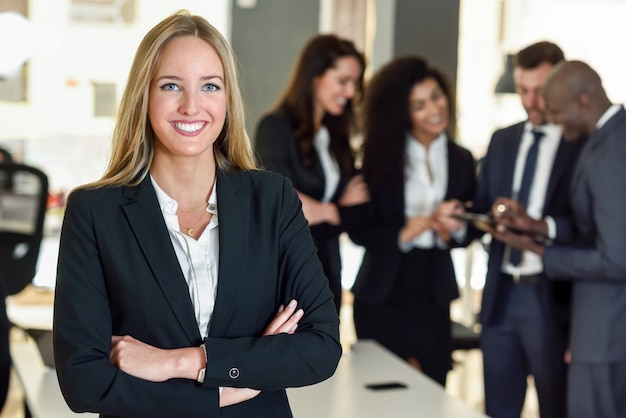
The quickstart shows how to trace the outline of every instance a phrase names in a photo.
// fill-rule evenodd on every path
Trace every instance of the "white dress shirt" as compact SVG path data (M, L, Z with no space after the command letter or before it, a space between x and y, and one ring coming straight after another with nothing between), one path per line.
M217 286L219 251L219 239L216 182L213 187L206 210L213 215L208 225L197 240L180 231L179 221L177 215L178 203L164 192L158 185L152 176L151 178L164 219L167 226L171 241L189 289L189 294L193 305L200 334L203 338L207 336L214 308L217 291Z
M406 161L404 170L405 178L404 192L405 200L405 218L409 219L415 216L430 216L444 199L447 190L448 178L448 160L447 137L443 132L427 148L409 133L406 138ZM398 242L401 250L407 252L414 248L428 249L436 246L446 248L446 244L431 230L427 230L407 243Z
M602 128L607 121L616 113L620 110L622 106L618 104L614 104L610 106L600 118L596 124L596 128L597 130Z
M534 219L542 219L546 194L555 158L561 139L561 129L557 125L549 124L534 127L528 121L525 126L516 161L512 187L513 197L517 196L520 187L527 155L534 140L532 129L543 131L544 135L540 142L537 163L528 198L527 214ZM508 263L510 247L506 248L503 260L502 271L509 274L534 275L543 272L542 257L529 251L523 251L521 263L517 267ZM556 227L552 218L546 217L550 237L554 239Z
M330 152L329 148L330 140L330 135L328 129L324 126L320 127L313 140L313 144L317 152L325 177L325 188L324 195L321 201L324 202L328 202L333 198L340 180L340 171L337 162Z

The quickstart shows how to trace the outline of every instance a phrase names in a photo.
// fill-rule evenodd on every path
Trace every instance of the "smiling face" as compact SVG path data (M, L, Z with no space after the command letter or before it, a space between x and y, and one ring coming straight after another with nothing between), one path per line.
M545 99L547 115L551 122L560 126L562 130L562 135L565 140L573 141L584 135L588 135L593 131L589 129L586 114L582 109L581 98L573 95L561 89L552 88L547 90L544 95Z
M362 69L358 60L352 56L346 56L337 59L334 67L328 68L322 75L315 78L313 82L313 88L314 92L313 96L316 115L316 120L321 121L325 112L336 116L342 114L348 101L353 98L356 93Z
M432 78L428 78L423 81L414 85L409 94L409 108L412 127L411 130L412 135L422 143L428 144L438 137L448 127L448 100L443 90L436 80Z
M220 59L213 47L203 40L192 36L184 36L173 39L165 46L156 67L150 84L148 108L149 119L156 137L155 152L168 154L178 157L184 156L213 155L213 144L221 132L225 124L227 102L224 79L224 70Z
M517 93L519 94L522 104L528 116L528 120L535 126L546 123L545 106L543 100L542 94L541 94L544 82L554 65L545 62L532 69L519 68L515 68L514 73L514 79Z

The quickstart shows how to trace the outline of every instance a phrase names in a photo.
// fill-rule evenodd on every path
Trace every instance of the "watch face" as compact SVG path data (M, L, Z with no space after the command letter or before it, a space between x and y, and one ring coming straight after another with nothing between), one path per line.
M199 383L203 383L205 379L206 368L204 368L200 370L198 375L197 380Z

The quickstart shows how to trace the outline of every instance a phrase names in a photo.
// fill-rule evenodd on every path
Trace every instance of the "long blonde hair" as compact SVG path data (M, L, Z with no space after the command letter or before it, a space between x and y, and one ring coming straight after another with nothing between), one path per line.
M225 172L233 172L256 168L249 138L245 126L245 112L238 83L237 70L234 54L230 46L218 30L202 17L191 15L187 10L181 10L163 20L147 33L139 46L130 70L126 86L121 99L112 140L111 156L106 171L101 179L83 187L95 187L129 185L137 185L147 176L154 155L155 137L148 116L149 85L164 46L175 38L183 36L193 36L204 40L214 48L221 60L224 70L227 101L226 120L223 129L214 145L214 153L218 167Z

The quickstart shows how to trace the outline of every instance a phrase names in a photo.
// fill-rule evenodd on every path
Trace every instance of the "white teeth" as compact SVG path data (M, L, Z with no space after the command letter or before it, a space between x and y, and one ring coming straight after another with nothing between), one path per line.
M336 101L341 105L345 105L347 102L347 100L342 98L340 98Z
M189 133L194 132L200 129L204 126L204 123L200 122L192 123L185 123L177 122L173 125L178 129Z

